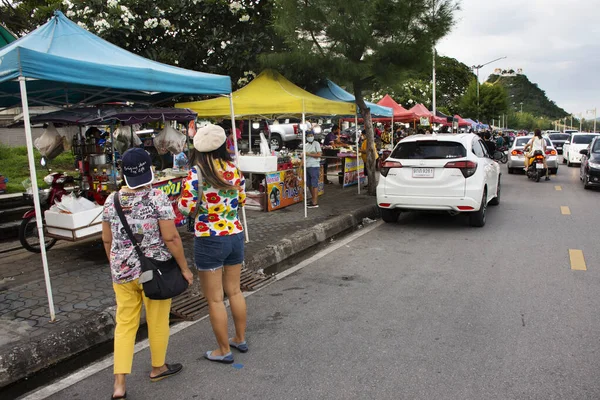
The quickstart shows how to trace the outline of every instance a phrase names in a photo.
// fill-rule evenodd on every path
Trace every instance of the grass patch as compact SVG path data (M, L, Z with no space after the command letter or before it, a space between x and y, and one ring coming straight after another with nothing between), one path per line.
M0 144L0 175L8 178L7 187L7 193L15 193L24 192L24 188L22 182L30 177L30 170L27 155L27 150L26 146L12 147ZM48 162L46 167L40 166L41 154L34 148L34 154L39 188L44 188L48 187L42 179L49 174L48 168L53 172L67 172L71 175L77 175L74 163L74 155L70 152L64 152L54 159Z

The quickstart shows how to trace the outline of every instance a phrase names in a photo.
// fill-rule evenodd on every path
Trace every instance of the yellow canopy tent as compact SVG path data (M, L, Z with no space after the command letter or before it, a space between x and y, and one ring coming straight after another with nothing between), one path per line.
M197 113L199 117L225 117L232 115L239 117L258 117L263 118L286 115L302 115L303 127L303 142L306 142L306 115L356 115L356 105L351 103L328 100L310 93L297 86L276 71L272 70L265 70L246 86L232 93L231 98L232 102L227 98L218 98L202 101L178 103L174 107L190 109ZM305 217L307 217L307 202L306 185L304 185ZM304 166L304 182L306 182L306 153L303 152Z
M355 104L328 100L310 93L297 86L276 71L272 70L265 70L246 86L232 93L235 117L250 116L264 117L268 116L301 114L308 115L355 115ZM230 104L228 98L217 98L208 100L175 104L179 108L188 108L197 113L199 117L226 117L230 115Z

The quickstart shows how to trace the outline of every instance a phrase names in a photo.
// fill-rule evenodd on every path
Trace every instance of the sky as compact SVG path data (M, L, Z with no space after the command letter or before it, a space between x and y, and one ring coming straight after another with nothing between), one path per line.
M461 9L457 14L457 20L451 32L438 43L437 50L439 54L452 57L470 66L484 63L504 56L508 57L480 69L480 80L485 81L495 68L510 69L522 68L528 79L545 91L549 99L555 101L557 105L576 115L582 112L584 118L592 119L594 114L584 114L589 110L600 107L600 25L598 19L598 0L461 0Z

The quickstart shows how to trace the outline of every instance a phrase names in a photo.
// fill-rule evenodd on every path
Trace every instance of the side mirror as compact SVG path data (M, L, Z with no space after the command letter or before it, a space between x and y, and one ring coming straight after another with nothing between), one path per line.
M583 155L587 155L586 156L589 154L588 149L581 149L579 153Z

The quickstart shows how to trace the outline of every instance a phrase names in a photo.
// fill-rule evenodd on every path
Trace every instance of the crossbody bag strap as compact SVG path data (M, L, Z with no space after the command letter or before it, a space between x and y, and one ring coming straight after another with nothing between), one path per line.
M201 170L199 165L195 166L197 173L197 179L198 183L197 196L196 207L195 216L197 216L199 212L199 206L202 200L203 190L203 179L202 170Z
M146 258L144 254L140 248L138 243L134 236L130 226L127 221L122 208L120 201L120 192L116 192L114 198L114 202L115 208L122 224L138 255L141 261Z

